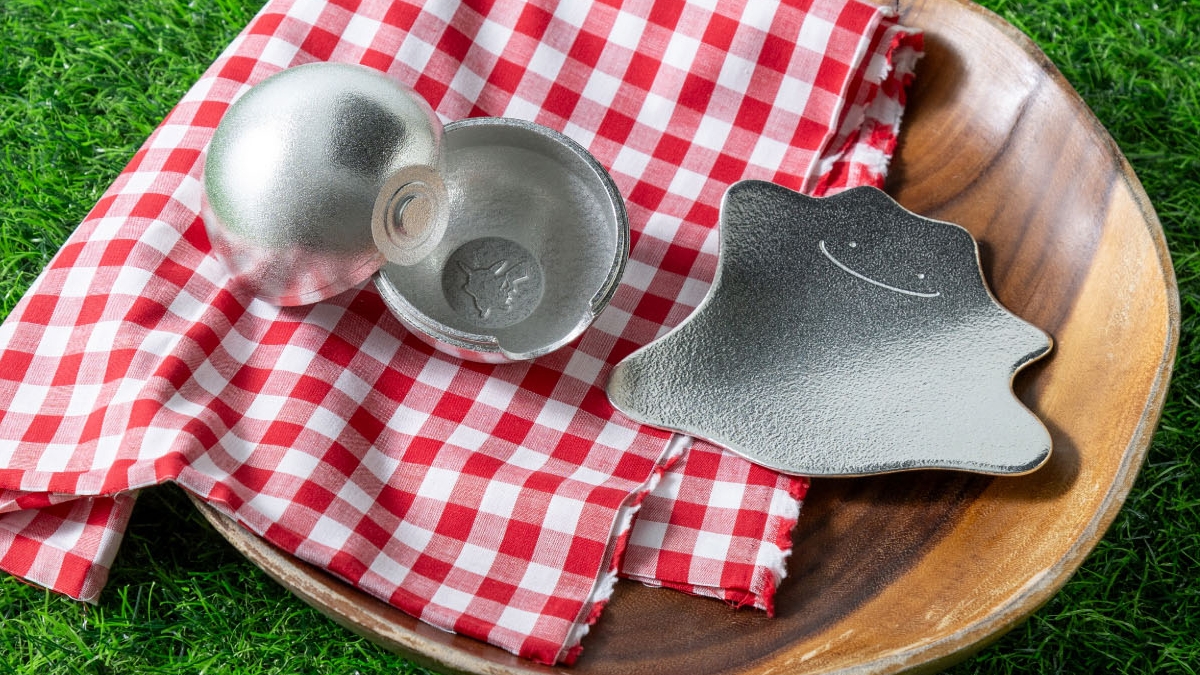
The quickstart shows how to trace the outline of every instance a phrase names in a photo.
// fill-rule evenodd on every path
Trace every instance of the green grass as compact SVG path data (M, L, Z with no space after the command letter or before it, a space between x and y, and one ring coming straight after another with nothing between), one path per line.
M1162 422L1141 475L1113 527L1072 580L1039 613L952 673L1197 673L1200 662L1200 473L1193 451L1200 443L1200 80L1200 2L1193 0L1137 0L1107 4L1090 0L983 1L1032 37L1050 56L1112 134L1141 179L1162 221L1175 263L1184 315L1178 363ZM257 9L259 2L232 0L151 0L60 3L52 0L0 0L0 317L6 316L42 267L177 99ZM0 576L0 673L408 673L424 671L346 632L297 600L248 563L205 524L177 488L160 488L144 492L101 604L92 608Z

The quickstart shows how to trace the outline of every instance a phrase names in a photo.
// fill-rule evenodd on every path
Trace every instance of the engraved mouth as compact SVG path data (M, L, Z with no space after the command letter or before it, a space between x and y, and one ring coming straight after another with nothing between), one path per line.
M831 254L828 249L824 240L820 240L818 246L822 253L832 262L838 267L849 274L861 280L888 290L907 295L926 298L931 298L940 296L940 291L931 293L911 290L894 286L888 284L869 277L855 270L843 263Z

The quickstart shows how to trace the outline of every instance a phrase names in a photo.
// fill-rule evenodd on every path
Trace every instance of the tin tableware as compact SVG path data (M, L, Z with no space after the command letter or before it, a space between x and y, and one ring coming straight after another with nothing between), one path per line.
M449 196L449 226L435 249L426 258L411 266L385 264L374 281L393 313L415 334L442 351L467 359L494 363L536 358L572 341L592 322L614 293L628 257L629 227L623 201L609 175L585 149L561 133L540 125L510 118L474 118L447 124L444 134L444 183Z
M252 88L230 107L216 130L205 161L202 213L216 256L260 298L279 305L302 305L327 299L377 275L376 284L389 307L412 332L447 353L476 361L503 362L535 358L569 343L590 324L614 293L628 256L629 228L623 202L609 175L585 149L561 133L527 121L479 117L442 126L428 105L413 91L368 67L316 62L282 71Z
M1017 371L1050 351L1050 336L1004 309L986 287L973 237L962 227L913 215L876 188L862 187L819 200L771 183L746 180L730 187L722 203L720 266L709 295L685 322L616 365L606 389L611 401L623 413L643 423L704 438L770 468L800 475L858 475L921 468L957 469L992 474L1026 473L1040 466L1050 456L1051 438L1042 423L1014 396L1010 384Z
M439 176L442 126L427 103L407 87L368 67L335 63L314 63L287 69L254 86L229 107L215 132L205 158L202 212L215 254L258 296L277 305L301 305L327 299L370 278L387 259L399 264L413 264L431 251L446 228L446 195Z

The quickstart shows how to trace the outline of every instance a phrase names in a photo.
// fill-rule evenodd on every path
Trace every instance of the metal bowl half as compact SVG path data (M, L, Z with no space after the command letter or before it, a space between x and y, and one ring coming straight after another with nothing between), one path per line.
M536 358L569 343L586 329L612 297L628 258L629 226L624 204L610 176L584 148L561 133L530 122L506 118L474 118L447 124L443 136L443 180L449 196L449 224L437 247L426 258L411 266L385 264L375 276L375 283L389 307L410 330L441 351L469 360L498 363Z

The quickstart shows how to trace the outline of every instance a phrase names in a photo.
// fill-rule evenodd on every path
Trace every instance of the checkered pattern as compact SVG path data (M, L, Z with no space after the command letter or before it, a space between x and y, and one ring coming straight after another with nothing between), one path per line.
M76 597L94 599L105 579L138 488L174 480L277 546L434 625L475 637L543 663L570 662L606 599L625 551L623 573L646 581L769 608L806 481L775 475L701 443L685 454L688 440L639 426L613 412L602 390L612 364L678 323L700 303L715 270L717 205L730 182L753 177L815 192L882 180L919 41L880 8L856 2L597 2L272 0L209 69L141 148L0 329L0 568ZM464 363L433 351L401 328L369 285L309 307L277 308L248 296L213 258L199 215L201 154L231 100L281 68L319 60L363 63L411 85L447 120L483 114L530 119L563 131L593 151L626 197L633 231L631 261L611 305L577 343L534 362L499 366Z
M628 542L621 570L622 575L649 585L673 588L694 594L718 598L738 607L750 605L774 614L773 595L783 576L786 559L791 550L791 536L808 483L806 479L786 478L706 443L697 441L682 459L674 465L643 503Z

